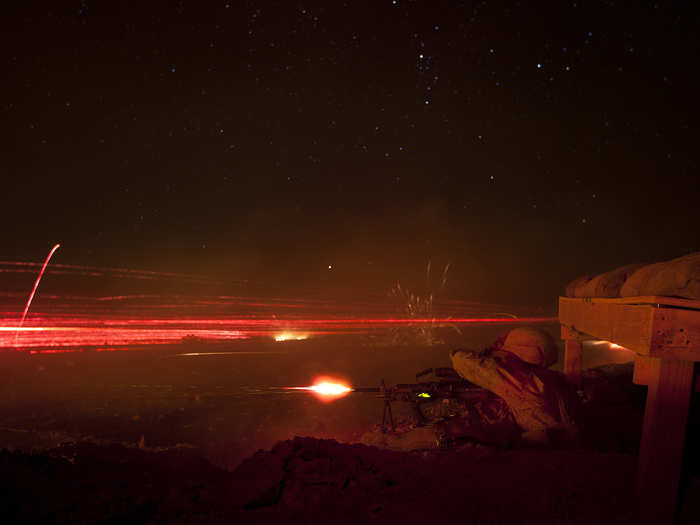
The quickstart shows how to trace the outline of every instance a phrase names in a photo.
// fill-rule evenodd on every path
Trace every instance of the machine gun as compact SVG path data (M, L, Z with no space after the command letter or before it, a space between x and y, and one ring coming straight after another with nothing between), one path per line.
M353 392L376 393L378 398L383 399L383 410L381 427L382 432L386 432L387 413L392 431L396 431L391 406L391 401L398 401L407 402L411 404L419 426L425 425L427 421L425 416L421 410L420 405L430 400L441 399L481 400L487 398L491 393L460 377L454 369L447 367L427 368L416 374L416 383L410 384L398 384L392 387L387 387L383 379L379 387L357 387L352 389ZM420 380L431 374L432 378Z

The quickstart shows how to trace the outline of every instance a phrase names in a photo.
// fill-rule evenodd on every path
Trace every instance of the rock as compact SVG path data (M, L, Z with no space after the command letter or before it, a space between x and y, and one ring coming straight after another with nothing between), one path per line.
M539 329L527 327L522 327L513 329L508 333L502 346L502 350L510 352L516 355L525 362L544 367L549 367L558 361L558 351L555 342L549 333Z
M394 476L378 465L381 460L401 462L402 456L392 456L397 453L356 444L341 444L334 440L322 440L306 437L295 437L294 439L279 443L269 452L260 451L246 461L245 469L237 468L232 475L242 486L251 483L258 487L253 492L257 497L244 507L257 512L264 506L274 507L279 513L277 523L327 523L319 520L309 521L308 517L320 517L332 514L339 516L357 511L357 501L364 501L367 506L371 507L381 501L385 492L391 493L399 482ZM341 523L367 522L363 519L355 518Z
M545 443L565 439L573 439L577 432L574 416L576 405L576 394L567 383L562 374L533 365L522 360L516 355L506 351L478 352L467 350L456 350L451 353L453 367L462 377L500 397L508 406L516 422L523 431L523 440L538 443Z
M235 470L234 485L231 492L233 505L252 509L274 505L278 502L281 495L285 473L284 467L291 452L291 442L281 442L270 452L259 451L254 455L241 463Z
M630 275L621 288L620 297L653 296L673 296L690 299L700 299L700 251L668 261L644 266Z
M359 441L363 444L396 451L410 451L428 449L433 449L437 447L437 438L434 426L424 426L415 428L402 432L392 432L382 433L379 429L365 433Z

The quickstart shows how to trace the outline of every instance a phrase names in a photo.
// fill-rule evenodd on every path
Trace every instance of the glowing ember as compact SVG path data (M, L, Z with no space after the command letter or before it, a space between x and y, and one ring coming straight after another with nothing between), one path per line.
M274 337L275 341L279 342L291 340L303 340L308 338L308 335L304 334L296 334L289 332L284 332Z

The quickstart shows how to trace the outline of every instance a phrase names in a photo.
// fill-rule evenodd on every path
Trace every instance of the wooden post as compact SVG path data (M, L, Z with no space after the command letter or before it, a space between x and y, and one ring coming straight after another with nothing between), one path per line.
M675 518L678 487L681 468L687 419L693 381L693 362L668 360L650 357L647 361L649 384L643 426L637 474L637 493L639 501L640 520L644 523L665 524L672 524Z
M648 386L649 384L649 379L651 372L652 365L655 358L649 356L645 356L637 354L634 361L633 376L632 380L634 384Z
M564 373L568 381L579 389L582 388L582 379L581 375L582 367L582 343L579 341L571 339L567 339L565 342L564 367Z

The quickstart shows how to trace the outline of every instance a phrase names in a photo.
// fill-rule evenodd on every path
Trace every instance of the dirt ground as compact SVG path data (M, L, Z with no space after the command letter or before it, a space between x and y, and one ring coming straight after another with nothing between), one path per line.
M481 348L504 331L503 327L478 327L451 344L431 346L383 346L381 341L359 336L329 336L297 341L252 340L213 345L191 343L141 350L19 356L8 355L4 362L6 379L0 387L0 439L3 446L23 449L53 446L64 440L77 439L137 443L142 436L147 446L158 447L188 444L206 451L206 455L215 465L231 468L259 448L268 448L278 441L298 435L348 440L358 436L381 417L382 403L371 394L354 394L329 404L321 403L308 393L283 393L270 387L309 385L317 375L328 374L343 378L355 386L378 386L383 378L387 384L414 382L416 372L432 366L450 366L449 349L460 344ZM183 356L179 353L237 352L211 356ZM405 407L396 405L397 417L401 417Z
M415 372L431 366L450 366L449 350L459 347L483 348L505 331L504 327L471 327L442 345L387 346L381 338L335 336L279 343L267 340L244 341L213 347L197 343L122 352L88 352L25 356L7 355L2 364L4 380L0 388L0 468L4 473L2 513L18 521L50 520L55 522L92 523L110 520L143 523L170 522L323 522L360 523L376 519L407 523L458 516L463 523L622 523L631 518L633 480L644 395L623 376L611 383L591 378L598 391L584 422L584 443L579 450L506 450L470 444L448 451L395 452L351 444L381 419L382 403L370 394L353 394L327 405L305 393L283 393L270 387L309 385L318 374L332 374L360 387L415 381ZM700 479L696 470L684 482L682 523L692 523L699 514ZM584 367L628 361L631 356L599 346L586 348ZM409 408L398 404L394 408L396 419L409 416ZM238 352L215 356L181 356L212 351ZM559 328L553 324L547 328L556 336Z

